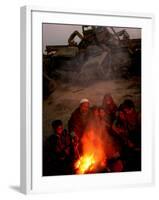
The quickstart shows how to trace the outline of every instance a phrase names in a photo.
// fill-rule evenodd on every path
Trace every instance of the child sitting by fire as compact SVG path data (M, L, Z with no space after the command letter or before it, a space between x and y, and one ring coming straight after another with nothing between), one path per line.
M76 137L71 136L63 126L63 124L61 120L54 120L52 123L52 127L53 131L52 135L47 139L44 145L43 150L44 163L43 168L43 173L45 176L54 175L60 175L69 174L73 173L72 169L72 165L75 157L78 142L77 144L77 142Z

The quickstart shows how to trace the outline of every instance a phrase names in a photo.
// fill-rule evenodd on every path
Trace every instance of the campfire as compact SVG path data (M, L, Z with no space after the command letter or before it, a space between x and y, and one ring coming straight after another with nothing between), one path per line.
M76 172L76 174L80 174L95 173L101 170L106 167L106 159L104 142L104 138L100 137L103 136L99 133L97 133L94 129L88 130L90 131L85 132L82 138L82 147L83 153L75 163L74 167Z

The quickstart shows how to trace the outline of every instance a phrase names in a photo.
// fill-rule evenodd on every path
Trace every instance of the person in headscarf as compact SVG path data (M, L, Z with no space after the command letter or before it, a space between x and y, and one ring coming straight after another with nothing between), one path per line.
M85 99L81 99L78 108L75 109L71 115L71 116L68 122L68 129L70 134L76 137L79 143L79 151L81 151L80 143L85 129L88 123L89 118L90 114L90 103L88 99L84 98Z
M116 112L117 110L117 106L114 101L111 95L112 94L105 94L104 98L103 99L102 107L103 107L105 111L107 116L109 119L110 126L111 126L113 121L114 121Z

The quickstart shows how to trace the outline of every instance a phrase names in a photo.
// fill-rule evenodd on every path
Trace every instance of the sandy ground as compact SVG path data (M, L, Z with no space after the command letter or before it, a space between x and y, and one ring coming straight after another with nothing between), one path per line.
M134 102L138 111L140 111L141 103L140 104L141 98L141 82L140 78L136 77L135 77L128 80L124 80L122 79L118 80L104 81L97 81L93 83L86 86L79 86L64 84L60 84L59 82L57 89L51 94L47 100L44 100L43 105L43 137L44 139L50 135L52 131L51 130L51 124L52 120L59 119L61 119L64 123L65 128L67 128L67 122L75 108L77 108L79 104L79 101L83 98L87 98L91 101L91 105L96 105L100 106L102 103L103 98L106 93L111 93L112 96L116 104L119 105L123 100L127 98L131 98Z

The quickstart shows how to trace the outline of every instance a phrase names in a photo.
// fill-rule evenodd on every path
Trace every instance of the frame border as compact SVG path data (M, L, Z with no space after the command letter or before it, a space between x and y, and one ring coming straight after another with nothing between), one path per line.
M21 76L20 83L20 93L21 91L20 97L21 99L20 108L20 130L21 134L20 141L20 191L26 194L34 192L32 182L32 145L33 147L32 138L32 12L43 12L56 13L60 14L61 13L72 14L91 15L104 16L127 17L135 18L152 19L152 29L154 29L154 15L149 13L140 13L118 12L113 12L101 10L100 11L90 10L83 10L75 9L72 11L64 9L53 8L33 6L25 6L21 8L21 19L20 24L21 28L20 47L21 51L20 60L21 69L20 76ZM154 182L154 176L155 178L154 172L152 172L152 182ZM154 133L152 133L152 142L154 145L154 136L153 138ZM154 166L154 157L152 154L152 159L153 161L152 166ZM154 148L152 145L152 150L154 153ZM153 38L155 36L152 34Z

